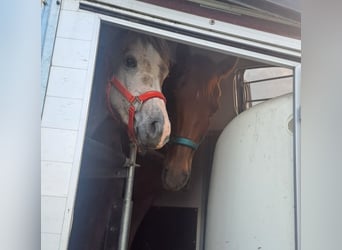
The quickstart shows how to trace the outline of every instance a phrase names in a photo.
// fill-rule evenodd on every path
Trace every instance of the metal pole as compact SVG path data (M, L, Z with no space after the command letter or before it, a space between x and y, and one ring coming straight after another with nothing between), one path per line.
M295 206L295 250L301 250L301 157L301 102L300 98L301 94L300 95L301 83L301 65L294 68L294 85L293 90L294 88L293 94L294 93L293 99L294 129L294 184Z
M129 161L127 165L128 169L128 176L126 182L124 198L123 205L123 211L121 221L120 233L119 238L119 246L118 250L127 250L128 246L129 236L130 230L131 216L133 203L132 200L133 187L134 179L134 175L136 164L137 145L131 142L130 147L130 156Z

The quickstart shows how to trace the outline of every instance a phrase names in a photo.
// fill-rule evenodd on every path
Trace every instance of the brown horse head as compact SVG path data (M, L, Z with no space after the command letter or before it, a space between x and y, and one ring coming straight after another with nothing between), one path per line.
M232 71L237 60L235 57L229 56L221 62L216 63L206 56L200 55L190 55L184 48L178 53L177 60L164 84L164 93L168 101L167 107L172 129L170 142L167 148L162 178L164 188L175 191L182 189L189 180L193 156L199 144L206 134L210 123L210 118L217 110L219 106L219 99L221 94L220 85L221 80L229 75Z

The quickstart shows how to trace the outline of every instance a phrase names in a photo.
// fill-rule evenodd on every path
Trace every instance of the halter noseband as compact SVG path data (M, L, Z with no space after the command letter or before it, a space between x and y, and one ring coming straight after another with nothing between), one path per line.
M128 111L129 116L128 121L128 134L131 141L135 143L137 142L134 130L134 120L135 112L140 110L142 106L143 103L150 99L155 98L159 98L166 102L166 99L162 93L157 91L148 91L142 94L137 96L133 96L125 86L117 79L113 76L111 80L108 83L106 92L108 109L111 113L113 117L115 117L110 100L110 92L111 86L114 86L125 98L130 104Z
M172 137L169 142L171 144L175 144L182 145L186 147L188 147L194 150L195 151L196 151L200 144L201 143L196 143L192 140L184 137Z

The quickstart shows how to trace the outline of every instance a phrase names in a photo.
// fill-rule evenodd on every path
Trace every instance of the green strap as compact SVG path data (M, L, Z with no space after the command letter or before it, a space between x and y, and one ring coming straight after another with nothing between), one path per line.
M171 138L169 143L182 145L190 148L194 150L198 150L197 149L199 146L200 145L196 143L189 139L182 137L173 137Z

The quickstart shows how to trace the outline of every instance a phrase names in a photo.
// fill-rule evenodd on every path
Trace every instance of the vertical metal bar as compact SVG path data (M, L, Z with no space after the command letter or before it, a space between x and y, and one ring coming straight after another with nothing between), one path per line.
M43 50L45 40L46 32L48 24L49 17L51 9L51 0L43 0L42 4L41 13L41 55Z
M55 40L61 5L51 0L48 0L46 5L43 7L41 17L41 33L42 31L41 38L41 114L43 114L44 105L47 87L49 76L52 58L54 47Z
M130 156L128 166L128 176L126 182L124 198L123 205L123 211L121 221L120 233L119 238L119 246L118 250L127 250L128 246L129 236L130 230L131 216L133 204L132 199L134 179L134 176L136 164L137 145L131 142L130 147Z
M293 104L294 126L294 187L295 217L295 250L301 250L301 234L300 236L301 228L301 195L300 197L301 189L301 172L300 163L301 147L300 149L301 131L300 129L301 125L301 107L300 98L301 76L301 65L294 67L294 78L293 85L294 83L293 90L294 88L293 95Z

